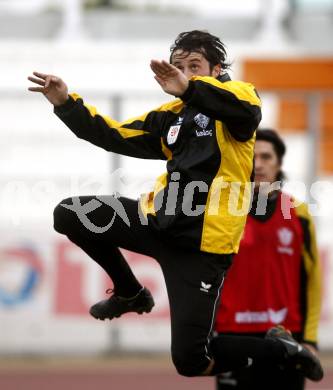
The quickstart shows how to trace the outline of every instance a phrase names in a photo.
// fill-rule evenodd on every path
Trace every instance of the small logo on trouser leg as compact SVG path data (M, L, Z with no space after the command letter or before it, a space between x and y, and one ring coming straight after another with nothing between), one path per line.
M210 284L206 284L205 282L201 281L201 286L200 291L202 291L208 293L210 289L213 286Z

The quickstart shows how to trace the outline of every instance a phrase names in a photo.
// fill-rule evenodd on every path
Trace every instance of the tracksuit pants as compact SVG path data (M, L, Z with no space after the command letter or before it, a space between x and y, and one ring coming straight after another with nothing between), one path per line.
M129 297L137 294L141 287L118 248L122 248L154 258L160 264L165 280L170 305L172 342L171 347L173 361L179 373L184 375L191 376L204 371L207 367L211 359L209 348L210 335L213 327L214 317L225 272L231 263L231 255L218 255L197 251L191 251L169 242L157 232L148 225L143 225L138 210L138 201L122 198L85 196L78 198L67 198L56 207L54 214L54 227L59 233L66 234L70 240L80 247L93 259L105 269L112 279L116 294ZM128 219L124 221L118 213L115 215L113 206L117 207L117 200L121 203ZM77 203L75 210L63 206L70 206ZM113 217L113 223L109 224ZM109 225L108 229L102 230Z

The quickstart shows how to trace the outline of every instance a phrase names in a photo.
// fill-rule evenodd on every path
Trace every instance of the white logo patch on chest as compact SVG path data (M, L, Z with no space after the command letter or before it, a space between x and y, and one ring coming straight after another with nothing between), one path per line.
M291 256L294 252L293 248L289 246L293 243L292 242L294 237L294 234L292 230L286 227L282 227L284 228L280 228L277 232L280 244L278 247L278 252L281 253L285 253Z
M171 126L168 133L167 137L167 141L168 145L174 144L176 142L180 129L181 125L174 125L176 126Z
M181 117L178 117L177 121L174 125L170 127L167 136L167 141L168 145L174 144L176 141L178 137L180 129L181 126L184 118L180 116Z
M210 118L200 113L194 117L194 119L195 123L200 127L203 129L205 129L207 126L209 122Z
M289 246L291 243L293 239L293 232L288 228L284 227L280 229L279 228L278 233L279 239L281 244L285 246Z

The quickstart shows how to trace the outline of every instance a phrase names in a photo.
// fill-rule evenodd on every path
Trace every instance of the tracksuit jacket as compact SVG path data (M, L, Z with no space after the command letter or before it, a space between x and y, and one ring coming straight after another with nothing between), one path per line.
M255 140L255 132L261 119L261 102L253 85L240 81L231 81L227 73L217 78L193 76L184 95L140 116L121 122L101 114L93 107L85 103L78 94L72 93L64 105L55 107L55 113L72 131L75 135L109 151L136 158L167 160L167 172L158 178L152 192L141 197L140 202L141 211L147 218L150 226L175 244L211 253L222 254L236 253L245 223L250 198L248 185L253 167L253 151Z

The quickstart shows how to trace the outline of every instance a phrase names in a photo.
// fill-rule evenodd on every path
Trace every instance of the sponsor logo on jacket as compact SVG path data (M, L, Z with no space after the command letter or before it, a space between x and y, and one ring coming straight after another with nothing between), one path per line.
M212 136L213 134L212 135L212 130L196 130L196 136L199 137L208 136Z
M198 113L194 118L195 123L200 127L203 129L205 129L207 126L209 122L210 118L204 115L204 114Z

